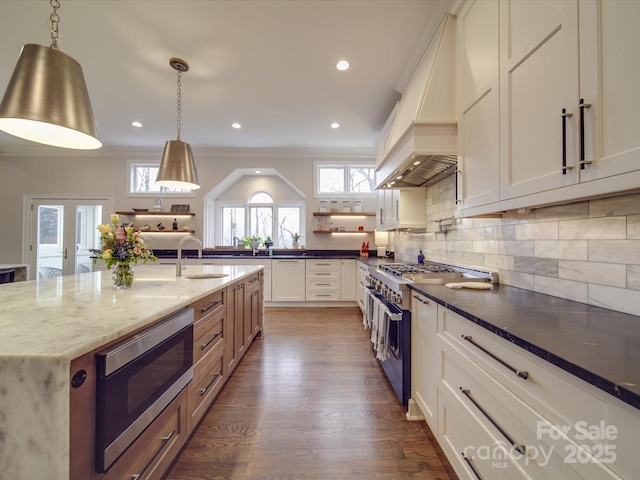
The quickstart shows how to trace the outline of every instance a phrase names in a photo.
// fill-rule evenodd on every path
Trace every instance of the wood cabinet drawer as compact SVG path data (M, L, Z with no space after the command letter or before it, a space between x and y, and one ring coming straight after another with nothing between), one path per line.
M224 361L224 342L217 342L215 346L205 354L194 368L194 377L188 387L188 411L190 412L189 425L190 433L204 415L211 404L224 385L223 365Z
M580 433L576 426L580 424L599 425L602 420L608 418L608 404L602 396L596 396L588 390L589 385L580 386L581 380L565 372L519 347L447 309L442 307L439 311L438 333L439 338L464 354L475 364L525 403L556 425L570 428L568 435L581 443L594 444L591 440L580 438ZM511 370L505 364L528 378L522 378Z
M193 359L194 365L198 363L204 356L220 342L223 342L223 324L227 310L218 311L216 308L217 313L208 315L197 322L194 326L194 336Z
M207 315L214 314L218 311L224 308L225 298L225 290L223 289L193 303L190 307L194 308L194 328L195 329L199 320ZM194 336L195 338L196 332L194 330Z
M256 289L260 286L261 272L257 272L248 277L244 280L245 284L245 288L246 288L250 291L252 291Z
M187 390L185 389L174 400L125 452L109 470L102 480L120 480L124 478L137 478L141 480L160 480L184 444L188 435L187 428Z

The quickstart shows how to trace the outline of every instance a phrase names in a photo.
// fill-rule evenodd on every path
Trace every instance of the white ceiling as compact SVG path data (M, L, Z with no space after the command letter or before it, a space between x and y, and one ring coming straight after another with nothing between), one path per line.
M326 148L373 149L382 126L399 97L396 89L420 50L430 18L437 9L438 0L171 0L60 0L60 50L76 59L83 68L103 144L108 148L163 148L165 141L176 138L176 73L169 65L169 57L183 57L191 67L182 77L182 140L191 144L194 151L221 148ZM5 89L23 43L50 44L48 18L52 10L47 0L0 0L0 66L0 95ZM35 145L0 132L0 152ZM352 67L344 73L334 67L339 59L347 59ZM140 130L129 125L134 119L144 123ZM239 121L244 128L235 131L230 124ZM335 130L328 125L338 121L342 128Z

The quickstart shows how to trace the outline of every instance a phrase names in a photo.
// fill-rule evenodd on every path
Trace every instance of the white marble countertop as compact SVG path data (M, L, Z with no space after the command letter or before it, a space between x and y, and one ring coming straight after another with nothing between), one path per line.
M256 266L188 266L181 277L175 277L175 265L136 265L133 286L129 289L117 290L113 287L110 270L0 285L0 417L0 479L69 478L69 417L70 362L80 356L152 323L181 308L261 269ZM227 273L227 277L216 279L188 279L188 274Z

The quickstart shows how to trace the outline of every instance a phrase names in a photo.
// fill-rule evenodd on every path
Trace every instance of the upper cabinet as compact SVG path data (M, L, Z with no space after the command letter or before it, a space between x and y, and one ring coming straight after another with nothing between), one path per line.
M640 43L640 31L633 25L640 16L640 2L578 0L546 1L501 0L466 2L458 17L458 88L460 128L461 177L459 213L464 216L517 208L564 202L636 188L640 183L640 138L636 133L640 118L640 98L636 92L640 79L640 60L634 50ZM499 104L499 118L495 115ZM500 131L495 131L496 120Z
M407 188L405 189L392 189L378 190L378 205L377 230L387 231L401 229L419 229L426 228L426 188Z
M458 103L458 191L457 198L461 200L465 208L485 204L499 200L499 177L496 173L499 169L499 17L498 0L467 2L458 16L457 25L457 41Z

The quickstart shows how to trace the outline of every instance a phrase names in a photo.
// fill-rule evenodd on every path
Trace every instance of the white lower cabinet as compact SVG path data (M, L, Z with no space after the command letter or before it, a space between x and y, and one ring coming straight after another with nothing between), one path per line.
M342 259L340 262L340 301L357 301L357 277L356 260L352 259Z
M306 297L305 266L305 259L274 259L272 262L272 296L271 298L273 302L304 302Z
M306 301L339 301L341 288L341 269L340 260L330 259L319 259L315 260L306 260Z
M417 407L436 436L449 461L460 478L481 479L591 479L598 480L634 478L640 470L640 458L634 451L634 437L640 429L640 411L553 365L427 298L414 292L412 296L412 393L409 414Z
M263 266L264 272L263 295L263 300L269 302L272 300L272 259L263 257L257 258L239 258L235 257L231 258L218 259L219 264L224 265L259 265Z
M439 351L437 339L438 311L436 303L422 295L414 293L412 295L411 307L412 311L411 322L411 384L412 388L411 401L416 403L430 428L433 432L437 432L437 390L439 378Z
M360 261L356 261L357 265L356 292L356 301L362 312L364 312L364 289L367 284L366 279L369 272L368 267L366 263Z

